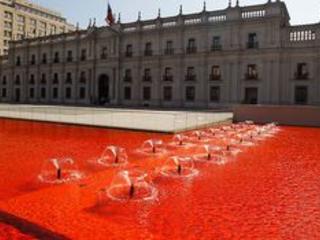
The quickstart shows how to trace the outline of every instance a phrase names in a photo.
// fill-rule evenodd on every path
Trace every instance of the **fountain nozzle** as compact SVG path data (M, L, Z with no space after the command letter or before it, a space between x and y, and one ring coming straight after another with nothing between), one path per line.
M133 182L130 186L129 193L130 198L132 198L134 196L135 190L135 188Z
M179 164L177 167L177 171L180 176L182 172L182 166Z
M58 168L57 171L57 179L60 180L61 180L62 176L62 172L61 168Z

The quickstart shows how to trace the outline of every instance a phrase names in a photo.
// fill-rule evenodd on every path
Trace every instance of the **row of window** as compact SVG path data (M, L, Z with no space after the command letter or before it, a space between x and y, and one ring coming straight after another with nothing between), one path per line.
M86 61L87 59L87 51L86 49L82 49L81 51L80 58L81 61ZM68 62L72 62L74 60L73 57L73 53L70 49L67 53L66 61ZM57 50L54 54L53 61L53 63L60 63L60 54ZM30 65L36 65L37 63L37 59L35 54L32 54L30 58ZM46 64L48 63L47 58L47 54L43 52L41 62L42 64ZM22 62L21 57L17 55L15 65L17 66L21 66ZM106 57L106 53L104 51L102 55Z
M210 89L210 102L220 102L220 86L211 86ZM192 86L188 86L185 90L185 100L191 102L195 101L196 97L196 87ZM170 86L164 86L163 89L163 101L173 101L173 88ZM151 87L145 86L142 90L142 95L143 101L151 101L152 97ZM126 86L123 91L124 91L124 100L132 100L132 87ZM78 93L78 97L82 100L86 98L86 87L80 87ZM44 87L40 87L40 99L46 99L47 97L48 89ZM72 91L71 87L66 87L64 93L65 99L72 99ZM56 87L52 87L52 99L57 100L59 97L59 89ZM29 88L28 97L30 99L35 99L36 95L36 89L33 87ZM20 100L21 92L20 88L16 88L14 93L16 99ZM7 98L7 88L2 88L2 98Z
M84 71L80 72L79 83L84 84L86 84L87 80L86 73L87 72ZM72 84L73 80L71 71L66 74L65 83L68 84ZM53 75L52 84L59 84L59 75L58 73L54 73ZM28 83L32 85L36 84L35 77L35 75L34 74L30 74ZM45 74L41 74L40 83L41 84L47 84L47 75ZM14 83L16 85L21 85L21 79L20 75L16 75ZM4 86L7 84L7 80L6 76L3 76L2 83L3 87Z
M256 33L250 33L248 37L248 43L247 48L257 48L258 46L257 37ZM190 38L186 49L186 53L191 54L197 52L197 48L196 39ZM219 36L214 36L212 42L211 50L214 51L222 50L221 40ZM174 55L173 40L168 40L165 47L164 52L165 55ZM152 42L147 42L145 45L144 56L152 56L153 54ZM125 57L133 57L133 45L129 43L126 47ZM100 59L107 59L107 47L102 47L100 51ZM87 50L82 48L80 56L80 60L83 61L87 60ZM67 53L66 62L73 62L73 53L70 49ZM53 63L60 63L60 54L58 51L54 53ZM31 55L30 64L35 66L36 62L36 54ZM43 52L42 57L42 64L47 64L47 54ZM16 66L21 66L21 57L17 55L16 60Z
M248 35L247 48L249 49L258 48L259 44L256 33L249 33ZM195 38L189 38L188 41L186 49L186 53L189 54L196 53L197 51L197 43ZM212 38L211 51L217 51L222 50L221 36L215 36ZM165 45L164 52L165 55L173 55L174 53L173 41L172 40L168 40ZM146 44L145 42L144 55L147 56L151 56L153 55L153 51L152 42L147 42ZM128 57L132 57L133 55L133 45L131 44L127 44L126 47L125 52L125 56Z
M303 105L308 104L308 87L304 86L296 86L294 93L294 100L295 104ZM245 88L245 94L244 98L243 103L250 104L258 104L258 88L254 87ZM210 102L220 103L220 95L221 95L219 86L211 86L209 90L209 98ZM194 102L196 99L196 86L187 86L185 89L185 100L188 102ZM173 100L173 88L170 86L164 86L163 89L163 100L169 102ZM142 95L143 101L150 101L152 98L152 89L148 86L144 86L142 90ZM129 85L123 88L124 99L128 101L132 99L132 89ZM80 100L84 100L86 97L86 87L80 87L78 92L78 96ZM64 97L68 100L72 98L72 91L71 87L66 87L64 93ZM59 89L55 86L52 90L52 99L56 101L59 97ZM48 89L43 86L40 90L40 99L46 99L47 95ZM20 88L16 88L14 93L15 101L20 101L21 93ZM28 97L30 100L35 99L35 88L29 88ZM7 98L7 88L2 88L1 93L2 98Z
M296 67L295 79L301 80L305 80L309 78L309 74L308 69L306 63L298 63ZM259 75L258 74L257 67L256 63L247 65L247 70L245 74L245 79L250 80L258 80ZM219 65L213 65L211 68L211 72L209 76L209 81L217 81L222 79L221 70ZM185 77L185 81L197 81L197 76L195 72L195 67L187 67L187 73ZM164 70L163 81L167 81L170 82L174 80L173 73L173 69L170 67L166 67ZM143 82L152 82L152 73L150 68L145 68L142 79ZM123 80L125 82L132 82L133 77L132 74L132 69L125 69ZM85 84L87 78L86 71L80 72L79 82ZM72 78L72 72L66 73L66 77L65 84L72 84L73 79ZM59 74L54 72L53 77L53 84L59 84ZM47 75L43 73L41 76L40 84L47 84ZM35 74L30 74L29 80L29 84L35 84ZM16 75L15 82L16 86L21 84L20 75ZM2 85L6 85L7 81L5 75L3 78Z
M84 87L80 87L78 93L78 97L80 100L84 100L86 97L86 88ZM36 89L32 87L30 89L29 87L28 97L31 101L32 100L36 98ZM65 93L64 97L68 100L72 98L72 88L70 87L66 87L64 93ZM40 97L41 99L45 99L49 96L47 96L48 92L48 89L44 87L40 88ZM52 99L57 100L59 97L59 90L57 87L53 87L55 88L52 88ZM20 101L21 97L21 90L20 88L16 88L14 92L15 101ZM1 94L2 98L6 98L8 96L7 89L8 88L2 88Z
M245 75L245 78L249 80L257 80L258 78L257 64L250 64L248 65L247 66L247 71ZM209 76L209 80L214 81L221 80L222 78L220 65L213 65L211 68L211 72ZM195 72L195 67L187 67L186 72L185 80L188 81L196 81L197 79L196 70ZM173 69L170 67L166 67L164 70L163 81L173 81ZM142 81L147 82L151 82L152 80L152 76L151 69L149 68L145 68L143 74ZM132 76L132 70L130 69L125 69L123 81L126 82L132 82L133 77Z

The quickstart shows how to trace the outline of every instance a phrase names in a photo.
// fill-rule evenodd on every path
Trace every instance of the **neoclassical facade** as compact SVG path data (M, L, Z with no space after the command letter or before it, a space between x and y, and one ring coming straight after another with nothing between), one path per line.
M163 18L159 15L155 20L141 20L140 15L136 22L124 23L118 22L110 27L101 27L91 26L87 29L51 36L15 41L11 43L8 57L1 60L0 73L0 102L88 105L146 106L163 107L198 107L205 108L234 105L239 103L258 104L301 104L320 105L320 24L290 26L290 17L284 2L270 0L265 4L242 7L238 4L219 11L207 11L205 7L201 13L183 15L182 8L177 16Z

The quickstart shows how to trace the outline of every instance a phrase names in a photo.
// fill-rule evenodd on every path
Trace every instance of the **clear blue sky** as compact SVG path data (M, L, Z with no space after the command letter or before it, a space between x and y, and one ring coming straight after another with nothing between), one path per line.
M148 19L157 17L158 8L161 8L162 16L176 15L178 13L179 5L183 4L184 13L188 13L202 10L203 4L203 0L110 0L110 3L115 13L121 12L122 22L134 21L137 19L138 11L142 11L142 19ZM34 2L59 11L73 24L79 22L81 27L86 27L90 18L96 17L98 25L105 25L104 19L106 14L107 0L33 0ZM320 0L285 0L291 17L291 24L302 24L319 22L320 18ZM207 0L207 10L224 9L228 4L228 0ZM240 0L240 5L247 5L264 3L268 0ZM236 0L232 0L234 6Z

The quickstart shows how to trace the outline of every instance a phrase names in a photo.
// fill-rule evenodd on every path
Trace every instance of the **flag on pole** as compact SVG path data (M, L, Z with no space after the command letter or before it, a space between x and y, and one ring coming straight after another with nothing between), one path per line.
M113 14L112 9L109 3L108 2L108 7L106 19L105 19L108 25L110 26L115 23L115 19Z

